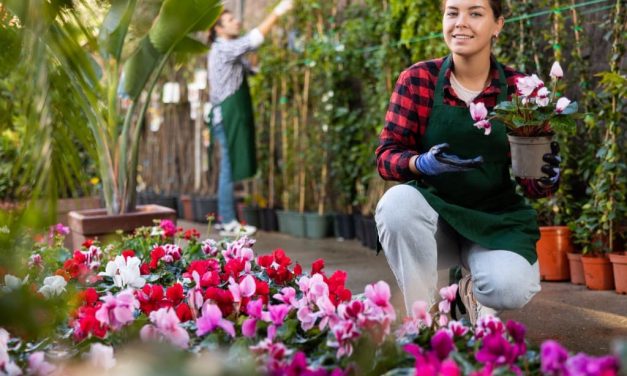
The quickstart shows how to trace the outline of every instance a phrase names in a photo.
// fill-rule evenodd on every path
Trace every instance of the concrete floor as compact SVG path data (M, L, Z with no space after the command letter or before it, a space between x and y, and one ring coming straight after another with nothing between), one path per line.
M542 282L542 292L537 294L531 302L521 310L505 312L500 316L504 319L511 319L524 323L528 330L527 337L532 344L539 345L543 340L552 339L557 340L573 352L583 351L589 354L599 355L609 353L613 343L620 339L627 340L627 295L620 295L612 291L591 291L582 286L573 285L566 282ZM257 255L267 253L281 247L292 260L301 264L304 270L309 270L312 262L320 257L325 260L325 270L330 273L338 269L345 270L348 274L347 286L354 293L362 293L365 285L381 280L386 281L392 289L392 300L399 313L403 313L404 307L400 291L383 254L377 256L374 251L363 247L357 240L339 241L333 238L318 240L296 238L282 233L259 231L254 237L257 241L254 248ZM186 228L194 227L202 233L203 238L208 235L207 225L179 220L179 226ZM211 232L209 237L218 238L217 233Z

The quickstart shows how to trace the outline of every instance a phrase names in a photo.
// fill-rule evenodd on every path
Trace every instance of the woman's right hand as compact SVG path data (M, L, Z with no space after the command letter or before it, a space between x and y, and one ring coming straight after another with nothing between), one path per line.
M450 172L462 172L471 170L479 166L483 163L483 157L479 156L471 159L462 159L455 155L446 153L449 148L449 144L444 143L433 146L428 152L419 155L415 160L415 168L422 174L432 176Z

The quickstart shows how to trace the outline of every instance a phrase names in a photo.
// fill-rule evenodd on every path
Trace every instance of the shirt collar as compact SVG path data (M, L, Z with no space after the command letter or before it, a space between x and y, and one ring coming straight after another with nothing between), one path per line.
M487 95L497 95L501 92L500 85L500 76L497 64L496 58L491 53L490 58L490 72L489 76L490 84L479 96L480 97ZM445 73L445 78L443 88L443 90L448 92L448 95L454 96L452 87L450 82L450 78L454 62L451 57L451 63L449 67Z

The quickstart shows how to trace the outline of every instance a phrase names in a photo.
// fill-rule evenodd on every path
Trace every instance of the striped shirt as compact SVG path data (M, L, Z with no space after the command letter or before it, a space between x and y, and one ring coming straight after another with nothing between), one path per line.
M263 42L264 38L261 32L256 28L239 38L233 39L217 38L215 42L211 45L211 49L208 55L208 76L210 91L210 101L213 106L217 106L227 98L232 95L240 88L246 73L250 73L254 72L250 64L243 56L247 53L253 51L259 47ZM221 115L218 106L214 110L214 124L221 123Z

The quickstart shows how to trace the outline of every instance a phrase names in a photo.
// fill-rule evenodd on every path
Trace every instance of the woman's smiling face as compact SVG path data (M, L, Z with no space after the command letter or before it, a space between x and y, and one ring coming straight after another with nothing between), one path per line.
M443 32L445 41L451 51L456 54L463 56L471 56L486 50L490 51L492 37L496 35L501 31L504 21L502 17L495 19L494 13L490 5L489 0L447 0L444 5L443 24Z

